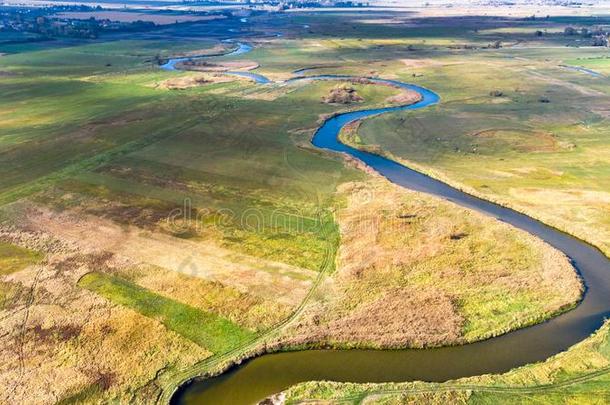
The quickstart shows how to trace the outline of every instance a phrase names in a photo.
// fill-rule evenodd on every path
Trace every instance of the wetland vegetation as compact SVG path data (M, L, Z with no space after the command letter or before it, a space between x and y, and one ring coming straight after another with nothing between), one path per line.
M421 348L474 342L538 323L575 307L586 288L568 258L541 240L500 221L442 199L393 185L357 160L313 147L311 137L324 120L340 112L415 103L419 96L396 87L371 84L366 78L378 77L421 85L439 94L442 102L424 109L399 111L351 123L341 134L342 142L395 160L480 197L511 207L610 252L610 148L607 137L610 108L610 58L607 47L589 46L580 35L566 35L566 28L602 30L610 24L610 17L554 16L552 7L547 18L438 16L429 10L413 14L385 10L328 12L259 13L243 21L234 17L176 24L129 36L112 33L94 40L23 42L0 30L0 329L5 343L0 351L1 401L39 403L145 403L167 401L181 383L196 376L220 373L236 361L269 351L317 347L354 348ZM475 377L445 384L372 384L304 383L289 389L280 397L289 404L312 399L374 403L570 401L588 397L607 401L607 324L586 341L548 360L499 375ZM159 66L172 57L205 56L205 72L163 70ZM359 80L288 80L301 75L349 75ZM223 73L228 69L259 74L270 80L267 84ZM253 46L251 52L230 54L237 40Z

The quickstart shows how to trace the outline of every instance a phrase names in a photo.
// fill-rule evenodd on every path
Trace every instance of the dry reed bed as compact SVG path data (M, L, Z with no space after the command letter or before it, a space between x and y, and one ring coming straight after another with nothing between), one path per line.
M322 289L318 298L288 335L285 344L290 345L381 347L422 347L464 343L493 336L540 321L571 307L579 300L583 290L581 281L565 256L537 238L490 218L422 194L404 190L377 177L367 183L348 183L339 190L346 203L337 216L340 225L342 241L338 258L338 269Z

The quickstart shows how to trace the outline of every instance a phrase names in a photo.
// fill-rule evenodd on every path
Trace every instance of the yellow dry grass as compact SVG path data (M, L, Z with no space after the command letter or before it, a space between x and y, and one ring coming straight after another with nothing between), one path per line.
M573 305L582 293L581 281L565 256L538 239L498 221L434 198L399 188L378 177L366 183L347 183L340 191L347 204L338 214L342 240L338 260L338 270L321 290L318 298L290 333L286 344L328 344L341 346L420 347L469 342L499 334L540 321Z
M218 74L206 74L198 73L167 79L155 84L152 86L159 89L174 90L183 90L191 88L203 86L216 83L223 83L238 80L237 78Z
M9 291L0 313L0 333L3 337L3 346L0 350L0 384L9 389L0 394L0 402L39 403L55 403L59 401L97 403L137 403L159 395L156 379L160 374L186 368L212 355L209 351L168 328L161 319L145 316L127 306L118 305L101 295L80 287L78 283L82 276L92 272L112 274L162 296L229 320L250 330L263 330L286 318L305 293L315 273L285 265L262 261L208 244L203 245L180 239L151 233L132 226L120 226L110 221L71 211L57 212L26 202L19 202L3 208L1 216L0 241L43 253L46 259L1 277L3 291ZM218 279L221 272L225 272L224 280L231 284L223 284Z
M273 297L262 298L241 292L236 289L218 282L185 276L185 275L158 267L146 265L140 265L122 273L125 277L131 279L137 284L149 290L202 310L206 312L212 312L232 321L241 326L254 330L261 330L273 326L290 315L292 307L275 302Z
M0 384L5 388L0 394L0 403L49 404L79 394L82 401L93 403L115 400L126 403L156 396L154 381L157 372L165 368L184 367L210 356L209 352L166 328L158 322L125 308L115 305L93 293L78 287L75 283L82 274L108 266L116 266L108 256L85 254L74 246L57 243L54 251L48 250L46 261L4 277L2 281L18 285L22 294L15 295L0 313L0 334L4 337L0 351ZM53 240L51 236L35 232L3 228L3 237L20 242L31 249L41 240Z
M52 234L63 240L71 241L86 250L111 252L130 259L135 263L144 263L160 267L190 276L221 283L232 287L241 292L246 293L265 299L271 298L278 304L290 306L298 305L309 290L317 273L313 271L277 262L270 261L238 253L215 245L211 242L195 242L159 233L147 232L132 226L120 226L108 220L83 214L73 215L68 212L56 213L46 208L30 206L23 221L33 229Z

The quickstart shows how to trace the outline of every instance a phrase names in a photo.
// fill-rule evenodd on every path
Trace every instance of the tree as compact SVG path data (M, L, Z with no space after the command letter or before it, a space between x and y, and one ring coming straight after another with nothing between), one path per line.
M570 26L569 26L564 29L564 34L569 36L577 34L577 30L574 28Z
M609 46L609 40L607 35L606 34L602 34L594 37L593 36L593 41L592 45L595 46L605 46L605 47Z

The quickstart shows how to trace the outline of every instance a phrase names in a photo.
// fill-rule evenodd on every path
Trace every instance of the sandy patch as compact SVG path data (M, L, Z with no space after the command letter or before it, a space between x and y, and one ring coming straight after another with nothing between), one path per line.
M439 61L431 59L400 59L400 62L404 64L407 68L419 68L438 67L446 65Z
M410 90L401 89L400 93L396 95L387 98L386 101L387 102L395 104L404 105L413 104L421 100L421 95L417 92Z

